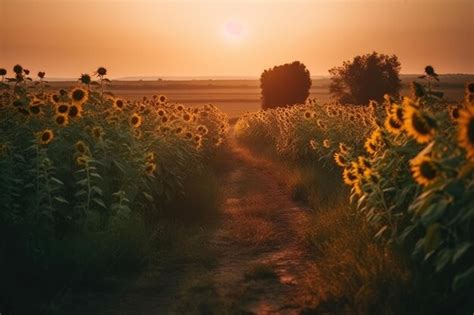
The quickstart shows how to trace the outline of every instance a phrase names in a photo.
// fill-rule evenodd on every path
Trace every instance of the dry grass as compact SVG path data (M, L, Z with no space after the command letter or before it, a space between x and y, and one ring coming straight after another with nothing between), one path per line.
M345 304L354 314L407 314L410 289L410 272L402 257L396 254L392 249L381 246L373 241L373 232L361 218L341 202L340 206L317 211L313 219L312 229L308 234L308 241L314 253L319 270L320 281L328 285L321 287L318 282L313 284L313 288L322 298L321 305L328 301Z

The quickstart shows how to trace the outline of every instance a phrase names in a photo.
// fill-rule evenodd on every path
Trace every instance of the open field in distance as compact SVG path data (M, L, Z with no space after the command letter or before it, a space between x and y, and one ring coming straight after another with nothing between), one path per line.
M237 117L248 111L254 111L260 109L260 93L259 80L220 80L143 80L129 81L113 80L106 89L117 96L129 99L140 99L144 96L150 97L161 94L167 96L171 102L181 103L185 105L199 105L211 103L217 106L230 117ZM465 83L474 81L474 75L455 74L457 75L441 75L438 89L445 92L445 98L450 101L460 101L463 97ZM331 101L329 90L330 78L318 78L313 80L310 96L323 103ZM417 78L417 75L402 75L402 95L410 95L410 83ZM75 82L65 81L50 82L53 89L64 87L69 87Z

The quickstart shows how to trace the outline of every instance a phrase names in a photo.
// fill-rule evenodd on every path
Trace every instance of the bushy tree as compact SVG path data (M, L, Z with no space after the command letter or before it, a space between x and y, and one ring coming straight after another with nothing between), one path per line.
M335 67L329 70L331 77L330 92L336 99L342 103L363 104L367 104L371 100L382 101L385 93L394 96L398 96L401 86L401 82L399 78L400 64L396 55L390 56L374 52L361 56L357 56L351 61L345 61L342 66Z
M262 108L264 109L300 103L304 103L309 95L309 90L311 86L311 81L310 74L305 65L296 60L295 62L273 67L272 69L265 70L262 74L260 80L260 84L262 96Z

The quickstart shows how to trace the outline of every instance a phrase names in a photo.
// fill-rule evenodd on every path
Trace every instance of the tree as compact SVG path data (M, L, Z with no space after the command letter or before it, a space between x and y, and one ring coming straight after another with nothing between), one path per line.
M310 74L305 65L296 60L295 62L273 67L272 69L265 70L262 74L260 80L260 84L262 96L262 108L264 109L300 103L304 103L309 95L309 90L311 86L311 81Z
M342 66L331 68L329 72L331 76L330 93L342 103L363 104L368 104L370 100L382 101L385 94L398 97L401 86L401 82L399 78L400 64L396 55L390 56L374 52L361 56L356 56L352 62L346 60Z

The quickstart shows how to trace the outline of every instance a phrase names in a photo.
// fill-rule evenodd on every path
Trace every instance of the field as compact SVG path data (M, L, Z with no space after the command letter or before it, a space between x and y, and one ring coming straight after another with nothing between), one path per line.
M261 108L259 80L197 80L175 81L124 81L114 80L110 86L110 90L118 96L130 99L140 99L144 96L149 98L155 95L166 95L170 101L191 106L201 105L210 103L216 105L231 118L237 117L246 112L255 111ZM463 91L465 83L474 80L474 75L441 75L440 89L444 91L448 100L459 100L463 98ZM330 80L327 78L314 78L310 92L310 97L315 98L318 102L325 103L330 101L329 86ZM401 95L410 95L410 83L416 79L417 75L401 75L403 85ZM70 86L74 82L52 82L51 84L55 89L66 86Z
M471 312L474 277L473 223L474 213L474 84L466 85L474 76L440 76L439 90L445 91L444 101L434 97L422 81L420 95L413 95L407 85L414 77L404 76L402 94L411 96L397 99L386 96L383 102L358 105L329 102L328 79L315 79L306 103L260 111L258 81L245 80L175 81L107 81L105 68L99 68L95 77L82 75L80 82L45 82L42 78L31 80L21 66L15 66L16 77L1 83L0 158L0 314L301 314L446 314Z

